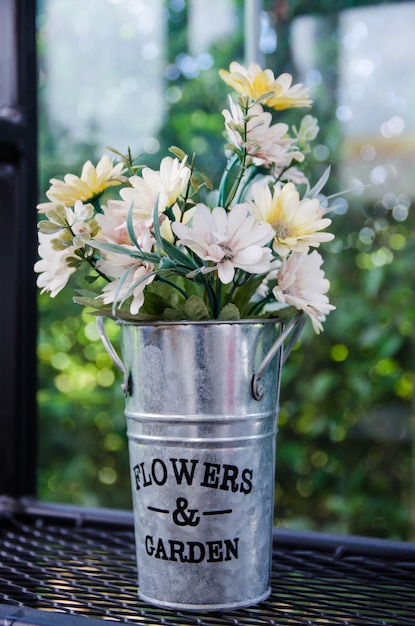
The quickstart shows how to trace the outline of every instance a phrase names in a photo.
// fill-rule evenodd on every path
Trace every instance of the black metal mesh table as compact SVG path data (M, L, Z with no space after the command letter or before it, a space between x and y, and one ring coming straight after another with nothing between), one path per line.
M49 625L60 626L97 626L106 623L184 625L212 626L217 625L289 625L318 624L362 626L391 624L402 625L415 625L415 544L281 530L275 531L273 548L272 593L269 599L255 607L219 613L186 613L156 608L139 601L136 594L137 578L132 517L129 513L101 511L94 512L62 507L47 507L35 504L19 510L5 506L0 518L0 624L7 626Z

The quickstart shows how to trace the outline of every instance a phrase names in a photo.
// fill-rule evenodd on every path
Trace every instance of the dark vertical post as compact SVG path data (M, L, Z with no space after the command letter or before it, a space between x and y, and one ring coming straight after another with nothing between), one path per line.
M19 496L36 495L36 364L35 353L36 331L36 289L33 268L36 251L37 149L37 137L35 12L36 2L32 0L1 0L0 13L0 438L0 495Z

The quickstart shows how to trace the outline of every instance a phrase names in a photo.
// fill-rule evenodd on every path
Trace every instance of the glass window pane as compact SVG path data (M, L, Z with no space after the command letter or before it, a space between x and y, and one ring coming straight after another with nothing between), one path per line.
M260 38L258 58L277 75L286 71L310 88L321 131L310 156L313 181L331 165L328 193L346 192L339 196L333 222L336 239L325 246L325 272L330 279L333 304L337 307L318 338L308 327L286 365L283 374L277 460L276 523L285 526L406 539L413 535L414 485L413 477L414 437L413 403L415 380L413 370L415 312L413 302L414 215L413 210L414 91L410 78L415 70L411 42L415 3L396 2L328 12L323 1L312 14L290 15L290 3L265 2L259 18ZM78 174L86 159L97 160L108 144L124 152L130 145L134 155L144 154L144 163L155 167L173 144L198 155L199 165L215 180L223 163L223 117L227 91L219 82L216 70L244 57L243 2L111 0L84 3L79 0L47 0L39 10L41 150L41 190L46 192L49 178L69 171ZM39 486L42 499L126 507L130 506L130 481L120 378L100 344L93 318L73 303L70 288L51 301L47 295L39 298L41 317L38 349L40 380L39 398L41 426ZM282 112L282 120L293 124L295 116ZM110 327L111 338L116 340L117 329Z
M414 508L413 465L415 434L413 415L414 382L413 303L414 276L411 262L414 252L413 177L415 170L412 155L415 143L415 94L411 78L415 70L411 39L415 7L414 3L391 3L324 14L303 15L292 20L285 31L279 26L277 47L271 58L276 63L284 57L288 71L295 71L300 81L311 87L321 131L313 152L316 173L332 165L330 191L350 190L340 196L332 227L337 239L326 246L325 271L331 282L331 299L338 309L327 320L324 333L319 338L303 336L301 348L294 353L284 368L277 464L277 523L286 526L400 538L413 537L413 512ZM277 21L272 11L270 23Z
M15 63L16 55L14 54L16 43L15 12L15 4L14 0L4 0L0 5L0 116L7 117L11 114L11 110L17 105L17 68Z
M140 161L154 167L171 145L180 145L190 153L196 150L214 174L219 170L222 126L221 106L224 100L217 78L218 68L228 64L228 59L237 55L241 45L241 7L231 1L186 3L181 1L115 0L85 2L81 0L43 0L38 11L40 66L39 93L40 123L40 175L41 201L52 177L70 172L79 175L84 162L90 158L95 164L108 145L126 153L129 146L134 156L145 155ZM38 350L39 372L40 453L39 486L41 499L82 504L130 507L130 484L123 398L118 374L102 346L95 328L95 320L72 301L72 290L68 287L51 300L47 293L39 297L40 316ZM109 329L115 342L118 328ZM213 10L215 22L206 18Z

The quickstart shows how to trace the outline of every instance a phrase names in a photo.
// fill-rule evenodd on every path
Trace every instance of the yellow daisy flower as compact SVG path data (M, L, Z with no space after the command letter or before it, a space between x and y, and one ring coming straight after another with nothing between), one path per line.
M120 163L114 166L112 159L105 154L100 160L95 168L89 160L83 165L81 177L71 174L66 174L63 181L53 178L50 180L51 186L45 195L51 200L47 203L41 203L37 207L42 214L57 205L74 206L75 202L80 200L84 203L90 202L98 197L109 187L116 186L123 182L123 164Z
M274 186L273 191L267 186L257 183L252 187L253 202L251 202L251 212L259 221L270 223L274 230L273 250L284 259L291 251L300 252L307 252L310 246L318 247L320 243L332 240L334 237L333 233L319 232L331 224L331 219L323 217L323 212L318 199L301 199L294 183L287 183L281 188L278 184Z
M246 68L236 62L232 62L229 68L229 72L223 69L219 70L219 74L223 81L232 87L238 92L244 95L249 95L254 101L266 93L274 91L275 78L273 72L268 69L264 70L256 63L252 63Z
M308 88L303 88L301 84L291 86L292 80L292 76L287 73L282 74L276 79L271 69L262 70L258 64L252 62L247 68L236 62L232 62L229 68L229 72L223 69L219 70L219 74L223 81L232 87L241 94L248 96L254 100L260 99L261 103L278 110L297 107L310 106L312 102L308 96ZM265 99L261 97L270 93Z
M278 110L282 110L290 108L311 107L312 101L309 97L309 88L303 88L302 84L299 84L291 86L292 80L292 76L287 73L283 73L275 80L274 87L275 95L265 100L265 104L269 107Z

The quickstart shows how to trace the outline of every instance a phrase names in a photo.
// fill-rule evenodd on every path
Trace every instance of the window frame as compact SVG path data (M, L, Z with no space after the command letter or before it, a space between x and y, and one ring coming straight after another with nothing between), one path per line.
M3 0L15 16L15 46L14 57L10 61L17 78L17 100L6 114L0 110L0 217L3 221L0 231L1 242L0 247L4 258L3 301L0 311L0 328L2 347L2 358L0 362L0 427L6 442L0 462L0 497L20 498L37 496L37 439L38 435L36 397L37 387L36 364L37 316L37 291L33 265L37 257L36 212L34 209L38 200L37 171L37 73L36 50L36 2L32 0ZM385 4L383 0L355 2L344 0L336 7L336 11L360 6ZM301 2L292 17L307 13L311 10L307 2ZM324 2L319 2L312 12L322 12ZM396 5L405 0L391 0ZM0 22L0 35L5 25Z
M14 73L17 90L15 101L0 110L0 248L3 261L2 302L0 309L0 343L2 347L0 365L0 430L4 439L3 450L0 459L0 497L36 496L37 425L36 414L36 288L33 266L36 256L36 213L34 209L37 201L37 99L36 38L35 33L36 3L31 0L6 0L3 8L9 18L0 23L0 31L7 28L10 22L14 23L13 43L3 68Z

